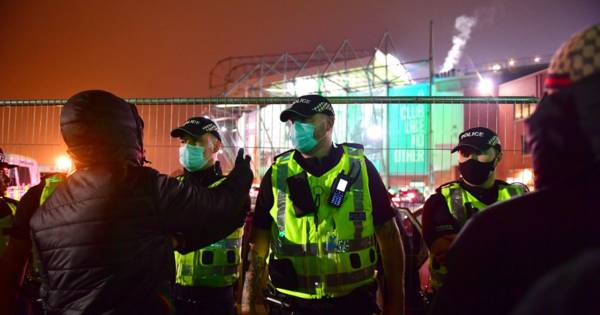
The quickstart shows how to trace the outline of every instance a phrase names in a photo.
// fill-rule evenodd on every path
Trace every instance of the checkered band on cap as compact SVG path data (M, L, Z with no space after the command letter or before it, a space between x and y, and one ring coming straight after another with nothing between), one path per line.
M554 89L569 85L595 73L600 73L600 24L595 25L574 35L558 49L551 61L548 71L548 77L546 81L546 88Z

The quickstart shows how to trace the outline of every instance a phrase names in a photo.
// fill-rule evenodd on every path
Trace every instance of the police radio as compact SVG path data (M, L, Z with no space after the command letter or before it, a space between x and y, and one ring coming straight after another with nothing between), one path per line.
M344 175L341 171L334 181L331 190L328 202L331 205L338 208L340 207L343 201L344 197L350 186L353 181L351 177Z

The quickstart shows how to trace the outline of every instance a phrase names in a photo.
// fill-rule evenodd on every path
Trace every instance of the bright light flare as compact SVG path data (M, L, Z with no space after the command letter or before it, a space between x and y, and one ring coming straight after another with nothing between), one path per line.
M516 62L515 60L511 58L511 60L510 58L508 62L509 66L513 67L511 66L515 66Z
M541 58L539 57L535 57L534 60L535 63L539 63L541 60Z
M499 64L494 64L491 69L495 72L496 72L502 69L502 66Z
M369 139L373 140L377 140L382 139L383 135L382 127L381 126L373 125L371 126L369 126L367 130L367 135Z
M478 88L479 91L483 94L488 95L492 94L494 87L492 80L486 78L482 78L479 83Z
M72 166L72 161L69 157L65 155L61 155L55 160L56 169L61 172L68 172L71 170Z

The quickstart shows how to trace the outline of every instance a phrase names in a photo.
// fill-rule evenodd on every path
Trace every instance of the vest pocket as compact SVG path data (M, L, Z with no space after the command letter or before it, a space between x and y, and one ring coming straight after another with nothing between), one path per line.
M208 265L213 264L214 259L214 255L213 251L203 251L202 254L202 258L201 258L203 266L204 265Z
M228 250L226 254L227 263L231 264L235 263L236 258L236 254L234 250Z
M352 253L350 256L350 261L352 268L357 269L361 267L361 262L360 255L357 253Z

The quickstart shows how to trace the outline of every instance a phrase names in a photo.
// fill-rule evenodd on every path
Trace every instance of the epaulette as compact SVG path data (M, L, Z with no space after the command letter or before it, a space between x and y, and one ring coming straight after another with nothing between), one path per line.
M511 183L505 183L506 185L510 185L519 186L525 193L530 191L528 187L528 186L523 183L519 182L513 182Z
M439 193L440 193L442 189L451 185L460 182L457 180L453 180L455 181L451 181L443 184L436 188L436 192Z
M511 185L505 181L497 179L495 180L495 184L500 185Z
M274 157L273 161L276 161L279 157L287 154L294 151L294 149L289 149L291 150L288 150L279 154Z
M339 145L346 146L362 150L364 150L364 146L362 144L354 143L343 143Z

